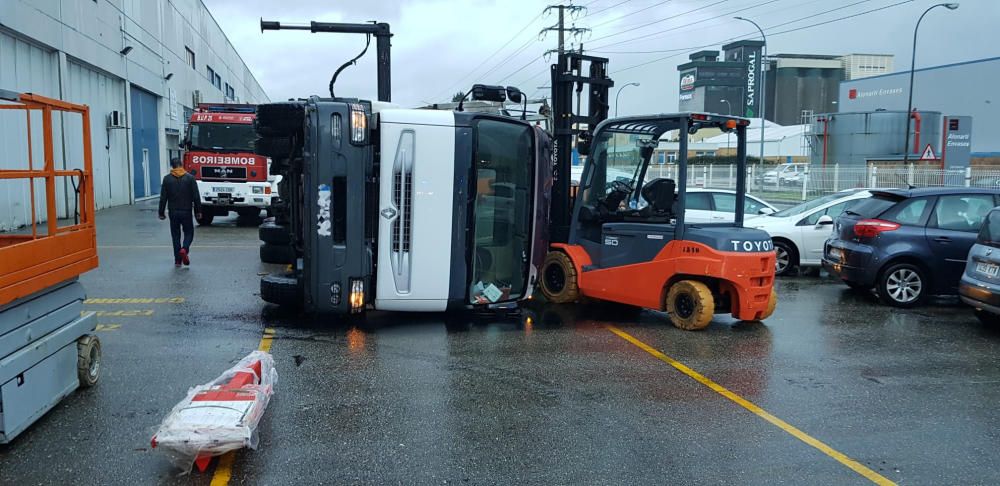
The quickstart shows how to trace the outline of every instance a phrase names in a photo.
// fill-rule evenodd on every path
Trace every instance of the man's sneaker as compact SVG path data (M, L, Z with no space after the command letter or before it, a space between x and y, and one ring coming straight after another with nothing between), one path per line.
M175 268L180 268L181 266L181 262L177 261L175 261Z
M180 252L181 260L184 265L190 265L190 260L188 255L188 251L185 249L181 249Z

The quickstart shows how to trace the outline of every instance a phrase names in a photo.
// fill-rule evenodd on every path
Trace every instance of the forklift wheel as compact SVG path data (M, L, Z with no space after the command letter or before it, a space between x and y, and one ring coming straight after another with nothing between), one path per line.
M575 267L567 254L561 251L550 251L546 256L542 266L541 291L549 302L558 304L575 302L579 296L579 292Z
M86 335L77 340L78 350L78 376L81 387L90 387L95 385L98 381L100 376L101 354L101 347L99 339L95 336L91 335Z
M666 310L672 322L676 327L686 330L697 330L705 328L711 322L715 307L714 298L709 288L702 282L691 280L683 280L675 283L670 287L666 299Z
M776 291L772 288L769 299L767 308L759 320L764 320L771 316L776 308L777 304L778 298Z

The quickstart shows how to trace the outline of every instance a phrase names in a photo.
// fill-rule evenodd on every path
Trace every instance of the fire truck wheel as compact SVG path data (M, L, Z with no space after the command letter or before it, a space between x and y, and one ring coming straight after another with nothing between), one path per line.
M715 307L714 298L710 289L702 282L691 280L682 280L673 284L669 289L666 299L666 309L671 321L676 327L686 330L697 330L705 328L711 322Z
M265 243L273 245L286 245L290 244L291 237L288 228L284 226L278 225L273 222L265 222L259 226L259 239Z
M260 247L260 259L263 263L278 264L290 264L295 262L296 256L293 248L288 245L275 245L266 243Z
M202 213L202 217L197 219L197 221L200 226L207 226L211 225L214 219L214 214L206 211Z
M771 316L776 308L778 300L778 296L775 290L772 288L769 299L767 308L759 320L764 320Z
M256 132L265 137L283 137L293 135L300 132L304 123L304 104L286 101L286 103L272 103L257 105Z
M302 301L301 292L298 284L298 280L294 277L278 275L268 275L261 278L261 297L264 301L281 306L288 306L292 307L300 305Z
M272 165L277 160L285 160L292 155L293 147L293 142L291 137L259 137L255 143L255 154L272 157Z
M579 296L579 290L577 280L577 275L575 267L567 254L561 251L550 251L543 262L541 272L541 291L548 301L554 303L570 303L576 301Z
M78 374L80 386L85 387L90 387L96 385L100 377L101 355L101 345L99 340L96 336L90 335L86 335L77 340L78 354Z

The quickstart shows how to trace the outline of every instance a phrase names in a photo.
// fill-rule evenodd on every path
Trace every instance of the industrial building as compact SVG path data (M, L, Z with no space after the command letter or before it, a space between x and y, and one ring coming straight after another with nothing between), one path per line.
M856 80L889 72L893 66L892 55L869 54L827 55L803 54L776 54L762 60L763 41L742 40L722 46L722 52L711 50L698 51L689 56L690 61L677 67L680 76L679 111L703 111L755 118L759 116L762 93L765 106L765 118L780 125L791 126L806 123L811 114L837 111L840 82L846 79ZM766 72L762 83L761 69L762 64Z
M199 102L224 102L259 103L269 101L265 93L201 0L67 0L57 1L3 0L0 4L0 89L36 94L89 105L96 201L97 208L126 204L158 194L160 180L169 168L169 158L175 156L191 109ZM0 147L5 156L0 162L2 168L26 168L27 140L25 121L0 114ZM30 186L7 181L0 188L0 230L19 227L29 221ZM79 120L57 120L56 146L61 148L54 154L57 168L73 169L81 166L82 148ZM60 216L68 214L69 208L59 207ZM66 194L74 190L66 180Z
M1000 164L1000 137L996 137L992 122L1000 111L1000 100L994 88L995 80L1000 79L1000 57L989 58L918 69L914 71L913 107L918 113L911 121L910 145L909 150L910 158L920 158L929 145L939 165L956 168L969 165ZM894 116L899 119L887 124L877 123L865 136L888 138L875 145L884 146L887 153L869 155L882 158L902 158L909 82L909 70L895 73L850 80L841 83L837 113L817 115L818 119L827 118L832 126L858 113L869 118L876 117ZM813 122L813 128L822 130L822 122ZM814 145L813 161L819 156Z

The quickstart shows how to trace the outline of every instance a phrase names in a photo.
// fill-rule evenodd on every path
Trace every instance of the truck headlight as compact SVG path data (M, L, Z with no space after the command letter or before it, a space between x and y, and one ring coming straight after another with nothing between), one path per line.
M264 192L264 187L262 186L253 186L252 189L253 194L263 194Z
M367 116L362 105L360 104L350 104L351 114L351 142L355 144L363 144L367 138Z
M352 313L360 312L364 306L364 284L362 280L358 279L352 279L350 282L350 292L349 299Z

